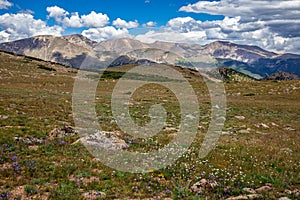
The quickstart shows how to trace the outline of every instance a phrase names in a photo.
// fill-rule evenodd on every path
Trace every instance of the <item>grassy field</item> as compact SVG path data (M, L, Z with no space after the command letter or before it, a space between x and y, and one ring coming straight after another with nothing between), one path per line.
M92 156L81 143L75 143L79 136L72 135L59 138L51 137L51 132L55 129L59 130L74 125L72 113L72 92L76 70L45 62L32 60L33 59L1 53L0 60L0 199L90 199L94 198L113 199L224 199L249 193L244 188L256 189L265 186L269 187L263 191L256 190L256 198L265 199L277 199L283 196L299 200L300 175L300 81L268 82L225 82L227 97L227 115L223 132L215 149L205 159L199 159L198 152L209 125L210 117L210 100L207 89L201 78L193 71L180 68L175 68L187 78L194 89L200 103L200 118L197 137L187 153L173 164L164 169L137 174L121 172L107 167ZM138 139L132 138L122 132L114 121L111 110L111 95L118 78L134 66L124 66L109 69L102 78L97 89L96 106L99 124L104 131L120 132L120 136L129 146L128 151L148 151L162 147L172 139L177 132L180 119L180 109L175 95L168 89L158 85L150 84L138 89L132 96L130 108L131 115L137 124L144 125L149 122L148 109L154 103L161 103L167 111L167 126L155 137L148 139ZM192 185L204 178L210 187L201 187L198 193Z

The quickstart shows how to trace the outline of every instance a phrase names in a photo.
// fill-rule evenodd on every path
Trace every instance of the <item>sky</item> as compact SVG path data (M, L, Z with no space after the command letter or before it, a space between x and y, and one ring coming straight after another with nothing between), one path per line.
M0 0L0 42L12 41L39 35L53 35L57 36L75 34L81 34L91 39L99 42L104 40L128 37L149 43L158 41L196 43L203 45L218 40L233 42L239 44L256 45L268 50L283 53L295 53L300 54L300 0L199 0L101 0Z

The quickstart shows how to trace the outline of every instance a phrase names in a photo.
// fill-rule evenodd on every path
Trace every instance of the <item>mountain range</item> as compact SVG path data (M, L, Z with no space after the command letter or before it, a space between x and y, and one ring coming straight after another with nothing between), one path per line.
M300 55L292 54L279 54L267 51L257 46L241 45L223 41L218 41L205 45L181 43L155 42L150 44L141 42L137 40L126 38L96 42L78 34L75 35L56 37L48 35L42 36L37 36L20 40L0 44L0 50L33 57L61 64L75 68L80 68L84 67L91 68L103 68L117 66L125 64L143 64L150 65L154 63L162 63L197 68L207 69L223 67L225 66L243 73L247 75L258 79L266 77L278 72L285 72L293 74L300 75Z

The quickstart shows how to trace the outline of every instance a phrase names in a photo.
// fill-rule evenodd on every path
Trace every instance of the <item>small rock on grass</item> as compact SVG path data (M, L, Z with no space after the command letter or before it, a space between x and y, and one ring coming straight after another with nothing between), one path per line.
M262 195L258 194L251 194L247 195L241 195L234 197L230 197L225 200L249 200L262 199Z
M290 198L286 197L282 197L277 200L292 200Z
M269 128L269 126L263 123L259 123L254 125L258 128L262 128L267 129Z
M35 145L31 146L28 146L29 151L30 150L33 150L37 151L39 148L39 146Z
M218 187L219 184L215 181L210 181L205 179L201 179L200 181L195 183L195 184L192 185L191 190L194 192L199 193L205 190L208 190L213 189L217 187Z
M267 185L260 187L254 190L259 193L265 192L267 192L273 189L269 186Z
M230 197L225 200L248 200L248 199L247 195L241 195L234 197Z
M235 116L235 118L240 120L244 120L246 118L243 116Z
M251 194L255 194L256 192L254 189L250 188L243 188L243 192L244 191Z
M89 191L82 194L83 199L88 200L97 200L99 198L106 198L106 194L104 192L100 192L92 190Z

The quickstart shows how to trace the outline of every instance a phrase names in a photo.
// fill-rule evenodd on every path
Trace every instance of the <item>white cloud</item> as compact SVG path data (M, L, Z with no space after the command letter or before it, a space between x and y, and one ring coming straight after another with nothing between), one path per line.
M271 0L273 1L265 0L250 1L242 0L222 0L220 1L200 1L196 3L181 7L179 10L181 11L197 13L204 13L214 15L224 15L226 19L206 22L201 23L197 22L198 29L201 28L205 29L209 40L211 35L214 35L215 39L222 40L230 40L234 42L238 42L248 44L258 45L269 50L281 51L283 49L289 52L300 52L299 45L293 45L288 41L299 42L300 33L299 29L300 25L300 0ZM184 28L184 25L179 25L180 29ZM189 21L185 26L192 23Z
M14 4L6 0L0 0L0 9L6 9L12 6Z
M53 6L51 7L47 7L47 12L49 13L48 17L50 17L54 18L57 23L61 24L66 27L79 28L84 26L87 27L96 28L103 27L109 23L109 18L106 14L98 13L97 13L93 11L87 15L85 15L79 16L78 12L73 13L72 12L71 17L69 12L57 6Z
M172 42L183 43L201 43L202 40L206 37L206 33L203 31L197 31L185 33L180 32L163 30L164 31L155 31L151 30L144 34L137 35L135 38L136 39L146 43L152 43L156 41Z
M90 14L86 15L82 15L81 18L83 22L84 25L90 27L96 28L103 27L109 23L109 18L106 14L98 13L97 13L93 11Z
M137 20L133 21L128 21L128 22L119 18L117 18L117 19L113 21L113 25L117 27L118 28L135 28L139 26L139 24Z
M157 23L153 21L150 21L148 22L144 24L143 23L143 27L153 27L157 25Z
M105 26L107 27L97 28L91 28L87 30L82 31L82 35L89 38L90 39L98 42L110 39L114 39L127 37L131 37L127 29L124 28L120 29L121 28L117 29L115 27L109 26Z
M198 21L190 17L186 17L182 18L176 18L169 20L166 26L157 31L151 30L144 34L137 35L135 39L150 43L157 41L178 42L183 42L205 44L218 40L225 40L234 42L239 44L256 45L264 48L268 50L276 51L295 52L300 52L300 45L296 45L300 43L300 37L291 38L285 37L271 31L270 27L266 26L264 21L245 22L241 22L241 17L226 17L222 20L206 21ZM291 42L298 43L293 45L294 44Z
M5 13L7 14L0 15L0 26L2 30L0 33L0 41L3 42L11 41L15 40L29 37L37 35L55 35L57 36L61 35L63 31L64 31L62 27L56 26L49 26L43 21L39 19L34 19L34 18L31 14L25 13L11 14Z
M68 14L69 16L69 12L68 12L62 8L61 8L57 6L53 6L51 7L47 7L46 9L49 14L48 16L54 18L58 23L62 23L64 19Z
M63 19L63 24L67 27L79 28L83 26L82 23L82 21L78 13L76 12L74 13L72 13L70 18L66 17Z

